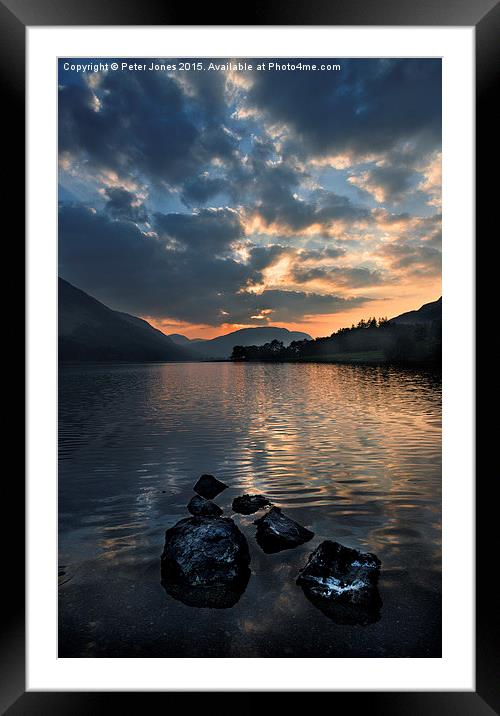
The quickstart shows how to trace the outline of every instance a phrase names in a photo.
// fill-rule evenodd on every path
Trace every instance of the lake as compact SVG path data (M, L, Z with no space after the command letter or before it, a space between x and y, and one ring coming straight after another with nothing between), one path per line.
M439 657L441 653L441 378L426 372L393 368L321 364L239 364L218 363L113 364L62 366L59 375L59 657ZM170 596L160 584L160 562L165 530L186 516L193 485L201 473L211 473L230 486L215 500L230 517L232 498L245 492L263 493L291 517L316 533L312 541L294 549L266 555L255 542L253 521L264 513L233 517L249 541L252 576L238 602L228 610L190 607ZM338 623L308 601L295 579L311 551L325 538L375 554L382 560L379 588L382 605L379 620L367 625Z

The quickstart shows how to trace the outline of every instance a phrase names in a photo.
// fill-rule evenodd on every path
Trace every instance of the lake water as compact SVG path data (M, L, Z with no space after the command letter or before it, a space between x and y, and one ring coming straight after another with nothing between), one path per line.
M439 657L441 651L441 380L427 373L393 368L311 364L182 363L76 366L61 367L59 379L59 581L59 655L77 657L135 656L226 657ZM190 607L170 596L160 584L160 562L165 530L186 516L192 488L200 474L209 472L230 485L215 501L231 516L232 498L245 492L263 493L290 516L316 533L312 541L298 548L266 555L255 542L253 521L264 513L234 519L249 540L252 577L237 604L228 610ZM378 587L382 603L379 621L368 625L336 623L307 600L295 579L311 550L325 538L378 555L383 564Z

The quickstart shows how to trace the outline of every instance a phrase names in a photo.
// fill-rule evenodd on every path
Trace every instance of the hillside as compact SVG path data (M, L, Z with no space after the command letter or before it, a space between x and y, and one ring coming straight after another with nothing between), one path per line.
M190 348L195 350L206 359L219 359L230 358L235 345L241 346L262 345L271 341L277 340L288 346L292 341L311 340L311 336L305 333L289 331L288 329L280 327L261 327L257 328L248 328L237 330L226 335L217 337L213 339L191 343Z
M187 346L191 343L191 339L190 339L185 336L181 334L168 334L167 336L174 344L182 346Z
M276 340L270 342L262 346L235 346L232 356L232 360L307 361L358 363L390 363L430 365L437 369L441 360L441 298L416 310L405 313L390 320L372 318L360 321L356 326L341 329L330 336L291 343L288 347Z
M169 338L145 321L134 316L113 310L59 277L58 293L59 309L58 320L59 342L59 361L170 361L189 360L193 357L188 349L174 344Z
M441 296L438 300L423 305L420 309L407 312L390 319L389 323L412 325L426 323L437 320L440 321L442 316L442 299Z

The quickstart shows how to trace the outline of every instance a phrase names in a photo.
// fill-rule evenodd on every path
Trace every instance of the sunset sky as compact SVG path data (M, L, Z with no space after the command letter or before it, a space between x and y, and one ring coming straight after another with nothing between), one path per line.
M441 296L441 61L432 59L386 60L327 60L340 65L339 71L256 71L262 60L251 59L254 70L178 71L179 59L155 61L176 66L176 70L67 71L59 66L59 275L111 307L143 317L165 332L208 338L243 327L277 325L322 336L367 316L393 316ZM326 59L301 61L319 65Z

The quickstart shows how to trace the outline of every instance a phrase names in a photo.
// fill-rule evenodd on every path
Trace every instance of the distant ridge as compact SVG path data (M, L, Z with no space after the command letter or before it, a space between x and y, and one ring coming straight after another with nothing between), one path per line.
M183 346L187 346L191 343L191 339L190 339L185 336L181 334L168 334L167 336L171 341L177 345Z
M241 361L303 362L307 361L341 363L356 363L377 364L390 363L406 365L418 365L430 367L434 370L440 370L441 363L442 325L442 299L423 305L420 309L404 313L389 320L371 318L367 320L360 320L357 325L340 329L329 336L298 342L286 347L276 340L260 346L235 346L231 357L233 361Z
M442 315L442 297L433 302L430 302L421 306L418 310L413 310L399 315L393 318L388 321L391 323L412 325L431 322L432 321L441 321Z
M243 346L258 345L262 345L273 340L281 341L287 347L292 341L311 340L311 336L307 333L292 331L282 327L265 326L267 327L261 327L240 329L231 333L208 340L190 342L190 348L197 351L199 355L207 359L221 359L230 358L234 346L238 345Z
M187 349L175 344L171 339L145 321L129 314L113 310L63 279L59 277L58 290L59 311L58 316L59 346L59 361L115 361L138 362L161 361L181 361L193 359L191 352Z

